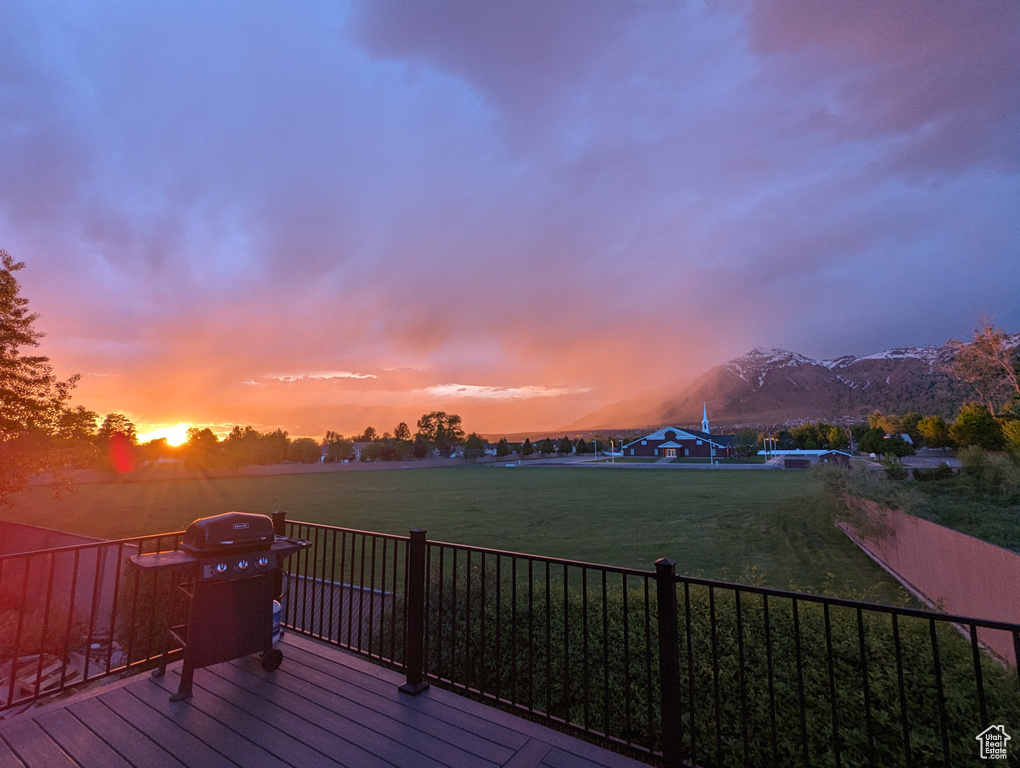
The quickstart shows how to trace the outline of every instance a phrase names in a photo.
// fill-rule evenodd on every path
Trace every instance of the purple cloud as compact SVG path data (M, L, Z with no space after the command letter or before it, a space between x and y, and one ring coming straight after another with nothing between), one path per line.
M30 264L22 280L48 334L46 350L61 369L89 374L79 392L88 406L161 422L231 420L354 431L372 412L412 420L429 404L474 414L478 428L497 430L563 424L604 403L701 370L755 346L784 346L823 357L963 337L983 311L1013 330L1020 326L1017 211L1020 200L1020 86L1016 79L1020 14L1012 4L744 2L720 3L372 2L287 8L268 3L182 4L161 7L48 5L17 1L4 11L0 50L0 245ZM329 370L371 376L310 377ZM266 377L306 373L290 382Z

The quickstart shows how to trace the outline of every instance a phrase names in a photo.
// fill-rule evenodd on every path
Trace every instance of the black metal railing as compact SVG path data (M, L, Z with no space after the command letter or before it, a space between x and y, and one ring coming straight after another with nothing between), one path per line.
M407 627L403 607L403 597L407 583L406 565L408 537L389 535L301 522L286 521L286 535L310 541L312 546L287 560L283 621L285 625L302 633L380 662L402 668Z
M481 698L666 765L940 766L972 763L978 754L975 737L993 724L1020 722L1020 680L1016 667L984 651L982 640L1004 631L1020 649L1020 625L677 575L672 561L660 560L653 572L425 540L423 530L403 538L293 523L289 533L315 539L303 562L315 569L303 571L294 563L287 618L294 628L405 671L405 690L417 692L431 682ZM334 607L333 621L315 615L324 583L344 596ZM386 597L358 599L363 590ZM325 577L335 566L341 578ZM301 605L314 608L303 618Z
M993 725L1020 723L1020 675L1012 659L996 659L983 643L1002 632L1020 652L1020 625L677 575L672 561L660 560L651 572L427 540L423 530L401 537L279 519L286 534L310 540L312 546L286 561L284 623L290 628L404 672L409 694L437 683L667 766L948 766L976 762L977 736ZM47 694L152 663L163 651L171 575L144 575L126 565L131 554L177 549L182 533L159 535L0 556L0 710L10 710Z
M106 676L138 668L155 660L162 649L168 579L140 578L134 570L126 567L128 559L134 553L172 550L178 546L181 532L99 542L0 556L0 712L14 710L40 698Z

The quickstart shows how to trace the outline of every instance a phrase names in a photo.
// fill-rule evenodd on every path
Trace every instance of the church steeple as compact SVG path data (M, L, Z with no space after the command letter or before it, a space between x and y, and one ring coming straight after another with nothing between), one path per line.
M707 415L707 404L703 402L703 416L701 428L701 431L707 434L710 432L709 425L709 421Z

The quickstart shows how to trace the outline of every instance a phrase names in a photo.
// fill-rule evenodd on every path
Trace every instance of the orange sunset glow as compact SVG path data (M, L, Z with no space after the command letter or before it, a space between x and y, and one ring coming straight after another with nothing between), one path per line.
M170 446L180 446L187 442L188 438L188 430L191 425L182 423L172 426L161 426L139 434L138 437L139 441L143 443L153 440L165 439Z
M1020 228L1019 4L785 0L726 3L454 2L300 4L105 4L77 10L14 0L0 28L5 88L0 89L0 245L27 265L19 276L58 376L82 375L73 400L100 414L123 412L146 438L181 444L190 425L225 435L235 424L320 439L328 429L354 435L372 425L380 435L436 409L462 415L465 430L487 435L568 430L607 405L629 400L638 414L644 392L681 384L756 346L779 347L821 359L967 337L982 312L1007 329L1020 327Z

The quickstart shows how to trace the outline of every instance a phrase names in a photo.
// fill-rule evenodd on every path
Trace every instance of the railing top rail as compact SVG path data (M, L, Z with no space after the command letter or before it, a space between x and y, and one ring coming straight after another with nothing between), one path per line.
M292 520L288 519L285 524L288 526L300 526L314 529L340 531L348 533L357 534L376 537L390 540L405 541L409 541L409 536L405 535L383 533L323 524Z
M446 548L494 555L529 559L538 562L599 570L619 574L646 577L655 577L655 571L638 569L560 558L482 547L458 544L433 540L429 540L426 544Z
M0 555L0 562L20 558L37 556L97 548L128 545L174 537L181 537L185 534L183 530L165 533L109 540L101 540L84 543Z
M678 575L674 577L677 582L790 599L806 602L822 603L834 606L888 613L914 618L931 619L965 625L973 625L984 628L1020 632L1020 624L938 612L853 599L807 593L703 578L683 575Z

